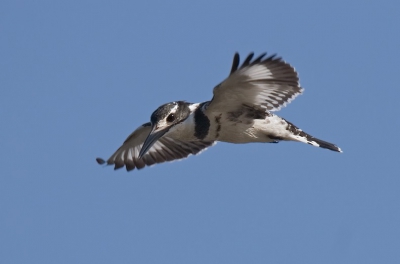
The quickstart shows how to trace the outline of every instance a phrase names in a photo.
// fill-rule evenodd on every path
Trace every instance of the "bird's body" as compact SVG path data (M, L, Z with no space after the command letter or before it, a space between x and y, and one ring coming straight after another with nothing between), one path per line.
M182 101L171 102L160 106L151 116L151 122L142 125L130 135L124 143L107 161L108 166L114 164L116 169L126 166L126 170L140 169L148 165L184 158L191 154L196 154L219 141L233 143L250 143L254 142L267 143L276 143L282 140L302 142L339 152L342 150L333 144L313 137L286 120L272 113L287 104L303 91L298 82L298 77L295 69L279 58L272 56L264 59L265 53L253 60L252 52L239 68L239 55L235 54L230 76L214 88L214 96L212 100L201 103L190 103ZM97 158L99 164L106 163L103 159Z

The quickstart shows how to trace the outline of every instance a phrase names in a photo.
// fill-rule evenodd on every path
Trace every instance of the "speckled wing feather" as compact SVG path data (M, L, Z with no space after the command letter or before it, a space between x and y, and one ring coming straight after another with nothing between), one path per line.
M239 54L236 53L233 60L230 76L213 89L214 97L207 107L207 111L228 111L243 105L251 106L257 108L262 108L269 111L277 111L290 102L304 91L300 86L297 73L293 67L275 55L270 56L265 58L266 53L262 54L252 61L254 54L250 53L239 68Z
M151 130L151 123L145 123L137 129L128 137L120 148L106 161L100 158L96 159L99 164L107 163L109 165L114 165L114 169L118 169L125 166L127 171L133 170L134 168L140 169L154 164L181 159L185 158L191 154L194 155L199 153L208 147L213 145L214 141L201 141L185 142L165 136L159 139L141 159L138 158L139 153L144 142Z

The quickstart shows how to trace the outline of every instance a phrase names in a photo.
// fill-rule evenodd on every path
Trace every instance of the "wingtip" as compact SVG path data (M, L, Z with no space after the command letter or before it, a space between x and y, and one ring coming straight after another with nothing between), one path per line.
M230 74L234 73L238 68L240 60L240 57L238 52L235 52L233 60L231 69Z
M100 165L101 165L105 164L105 160L101 158L96 158L96 162Z

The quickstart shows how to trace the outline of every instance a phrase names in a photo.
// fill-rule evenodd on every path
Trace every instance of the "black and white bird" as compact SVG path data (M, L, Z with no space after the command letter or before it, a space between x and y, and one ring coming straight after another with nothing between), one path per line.
M272 113L279 110L303 92L303 88L300 87L297 73L293 67L275 55L267 57L265 52L253 60L254 53L250 53L241 65L238 52L233 57L233 62L229 76L214 88L212 100L201 103L190 103L183 101L171 102L160 106L152 114L149 122L142 125L138 128L128 137L120 148L106 161L100 158L95 159L100 164L114 165L114 170L125 166L127 171L135 169L140 169L153 164L185 158L191 154L197 154L219 141L233 143L246 143L259 142L276 143L280 141L297 141L338 152L342 152L340 148L333 144L316 138L306 133L288 121Z

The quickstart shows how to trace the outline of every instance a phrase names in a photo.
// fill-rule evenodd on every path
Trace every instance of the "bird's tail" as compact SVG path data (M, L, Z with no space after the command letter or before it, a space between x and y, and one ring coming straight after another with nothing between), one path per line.
M325 141L321 140L310 135L300 129L291 123L287 121L288 125L288 129L292 132L293 137L292 138L293 140L309 144L314 146L323 148L338 152L342 152L342 151L339 147L332 143Z
M319 139L311 136L307 134L307 143L314 146L323 148L328 149L333 151L342 152L341 148L332 143L325 141Z

